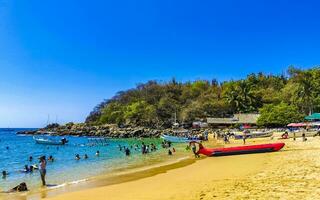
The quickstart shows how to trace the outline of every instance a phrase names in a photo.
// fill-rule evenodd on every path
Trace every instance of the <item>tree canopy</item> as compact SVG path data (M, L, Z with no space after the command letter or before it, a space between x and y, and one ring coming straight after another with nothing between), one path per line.
M172 126L176 114L178 122L190 122L208 117L227 117L236 113L256 113L261 112L260 125L274 126L280 126L285 124L289 120L298 120L301 116L320 111L320 67L315 67L310 69L304 70L289 66L287 75L269 75L261 73L255 74L250 74L244 79L219 82L215 79L210 80L201 80L185 82L178 82L174 79L168 82L148 81L147 83L139 84L133 89L119 92L113 97L98 104L86 119L86 123L99 124L111 123L154 127L167 127Z
M281 103L277 105L269 104L264 105L260 110L261 115L257 121L258 125L262 126L275 127L281 127L285 126L290 123L297 122L299 122L304 119L304 114L301 113L296 106L291 106L287 104L283 103Z

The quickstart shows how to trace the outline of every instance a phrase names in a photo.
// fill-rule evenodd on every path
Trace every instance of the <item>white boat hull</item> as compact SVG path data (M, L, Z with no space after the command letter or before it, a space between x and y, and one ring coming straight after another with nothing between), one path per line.
M65 144L61 141L57 140L53 140L42 138L37 138L35 137L33 138L37 144L53 145L63 145Z
M169 141L173 143L188 143L192 141L194 141L198 142L201 140L194 140L189 138L183 137L172 136L166 135L162 135L161 138L167 141Z

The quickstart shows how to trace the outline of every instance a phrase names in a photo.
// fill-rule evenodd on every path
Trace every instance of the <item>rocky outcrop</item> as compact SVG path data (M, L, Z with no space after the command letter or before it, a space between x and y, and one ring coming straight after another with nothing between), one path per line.
M69 135L74 136L93 136L102 137L121 138L144 137L160 137L161 134L166 134L175 132L171 129L152 129L144 127L127 127L121 128L116 125L111 124L95 126L89 125L84 123L78 124L69 123L62 126L56 126L48 128L48 127L32 131L21 131L16 134L40 135L43 134L48 134L61 136L65 136Z

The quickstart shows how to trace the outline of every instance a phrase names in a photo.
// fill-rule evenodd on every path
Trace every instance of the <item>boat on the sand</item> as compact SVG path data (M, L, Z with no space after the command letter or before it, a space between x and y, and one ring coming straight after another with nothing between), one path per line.
M188 143L192 141L200 142L198 141L201 141L197 138L180 137L176 136L172 136L163 134L163 135L160 136L163 140L168 141L174 143Z
M189 142L191 143L195 143L199 144L199 149L197 153L202 154L208 156L225 156L232 155L247 154L260 153L273 152L278 151L284 147L285 145L284 143L280 143L260 144L256 145L240 146L221 148L205 148L201 143L193 142Z
M274 134L273 133L272 131L267 131L269 132L254 132L248 133L246 134L246 138L261 138L270 137ZM234 138L237 139L243 139L243 135L234 134Z
M33 138L37 144L53 145L64 145L68 143L68 140L65 138L61 138L61 139L46 137L38 137L34 136Z

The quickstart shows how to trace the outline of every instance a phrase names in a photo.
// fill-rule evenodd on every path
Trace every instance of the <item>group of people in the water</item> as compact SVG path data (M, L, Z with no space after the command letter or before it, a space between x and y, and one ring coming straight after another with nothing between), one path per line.
M51 155L49 157L43 156L39 157L39 163L37 164L26 164L22 170L18 170L22 173L30 173L30 174L36 171L40 172L41 181L43 186L47 185L46 184L45 175L46 177L46 168L47 162L54 162L55 158ZM140 144L135 144L126 146L122 145L118 145L119 150L125 154L126 156L130 156L132 151L141 152L142 154L146 154L157 151L158 149L157 145L155 143L151 143L147 144L143 142L139 145ZM168 149L168 155L172 155L176 152L176 148L172 147L172 143L168 141L165 141L161 143L161 147L165 149ZM18 185L10 190L9 191L9 192L13 192L28 191L27 186L25 182L23 182ZM84 159L84 160L89 158L88 154L85 154L81 157L79 153L75 155L75 160L77 160ZM2 174L2 178L5 179L9 176L9 172L3 169ZM27 160L31 163L35 160L33 156L29 156ZM95 154L96 158L100 156L100 152L98 149ZM9 149L9 147L6 148Z
M36 164L29 165L27 164L25 165L24 165L23 169L19 170L19 172L24 173L33 173L35 171L39 170L39 166ZM9 172L5 170L3 170L2 173L2 178L5 179L6 179L9 174ZM52 155L50 155L47 160L47 161L52 162L54 161L54 159ZM30 161L28 162L32 162L33 161L33 157L31 156L30 155L28 159ZM46 159L46 157L45 156L41 156L40 158L39 156L40 163L41 165L41 159Z
M75 160L80 160L81 158L79 154L76 154L75 156ZM96 151L95 156L98 157L100 156L100 151L98 151L100 150ZM87 159L90 157L86 154L84 154L83 159Z
M157 146L153 143L149 144L145 144L143 141L141 144L141 146L137 144L132 145L128 146L123 146L119 144L118 146L119 150L119 151L124 152L126 156L130 156L131 152L131 151L135 150L133 151L140 151L141 149L141 153L144 154L145 154L156 151L157 150Z
M172 142L164 140L161 144L162 148L170 148L172 144Z
M153 143L147 144L144 142L142 142L141 145L136 144L128 146L123 146L119 144L118 147L119 151L124 152L126 156L130 156L132 150L133 151L139 151L143 154L146 154L157 151L158 149L157 145L156 145ZM168 149L168 155L174 155L172 154L176 152L176 149L174 148L171 149L172 145L173 144L169 141L164 141L161 143L161 147L165 149Z
M20 170L20 172L25 173L32 173L36 170L40 171L40 175L43 187L44 186L46 186L46 182L45 178L46 174L46 170L47 160L53 162L53 160L54 160L52 156L49 156L49 159L46 159L46 156L43 156L39 157L39 168L36 164L28 166L29 165L25 165L23 170ZM24 182L20 183L20 184L13 188L6 192L19 192L28 191L27 184ZM3 170L2 173L2 178L4 179L10 174L5 170ZM30 162L32 162L34 157L30 156L29 159Z

